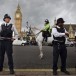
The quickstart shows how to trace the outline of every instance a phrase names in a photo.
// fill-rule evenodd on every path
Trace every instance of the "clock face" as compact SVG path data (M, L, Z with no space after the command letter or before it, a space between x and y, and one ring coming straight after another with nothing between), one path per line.
M19 18L21 16L18 14L16 14L16 17Z

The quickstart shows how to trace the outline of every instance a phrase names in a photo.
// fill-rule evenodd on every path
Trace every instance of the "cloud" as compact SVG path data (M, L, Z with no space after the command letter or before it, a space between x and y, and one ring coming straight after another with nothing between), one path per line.
M22 21L22 26L25 28L26 23L28 20L29 24L30 25L39 27L43 27L44 23L44 21L47 17L50 21L50 24L53 25L54 23L55 16L56 18L63 17L66 22L64 23L76 23L76 9L75 11L76 7L76 0L19 0L19 2L21 9L23 18L22 19L23 23ZM11 14L9 15L12 17L12 21L14 24L14 15L18 4L17 0L0 0L0 20L1 22L5 13Z

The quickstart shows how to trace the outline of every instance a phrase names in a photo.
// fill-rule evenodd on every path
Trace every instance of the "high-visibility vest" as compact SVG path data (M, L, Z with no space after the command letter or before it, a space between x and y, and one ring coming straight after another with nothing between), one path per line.
M42 30L47 31L51 32L50 24L49 23L44 25L44 29Z

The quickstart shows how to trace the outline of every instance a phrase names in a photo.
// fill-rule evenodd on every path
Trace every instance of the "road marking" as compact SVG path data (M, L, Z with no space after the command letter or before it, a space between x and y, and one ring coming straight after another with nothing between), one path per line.
M46 72L53 71L52 69L13 69L16 71L28 71L26 72L30 71L34 72L34 71L38 72L37 71L45 72L44 71ZM76 71L76 69L74 68L70 68L66 70L70 71ZM4 71L9 71L9 69L4 69ZM60 71L60 69L57 70Z

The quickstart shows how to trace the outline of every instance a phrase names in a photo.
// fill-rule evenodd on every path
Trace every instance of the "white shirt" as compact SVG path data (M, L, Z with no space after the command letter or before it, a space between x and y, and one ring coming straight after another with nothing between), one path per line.
M65 28L65 33L60 33L58 32L56 28L52 28L52 35L54 35L56 37L60 37L64 36L65 38L65 34L67 32L68 33ZM61 27L57 26L55 27L59 28Z
M13 24L11 29L14 33L14 37L13 38L17 39L18 37L18 33L16 28ZM0 33L2 29L0 25ZM7 23L7 26L10 24L12 23ZM5 24L6 26L6 23L2 23Z

